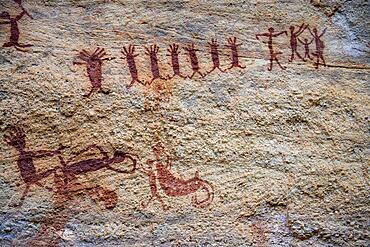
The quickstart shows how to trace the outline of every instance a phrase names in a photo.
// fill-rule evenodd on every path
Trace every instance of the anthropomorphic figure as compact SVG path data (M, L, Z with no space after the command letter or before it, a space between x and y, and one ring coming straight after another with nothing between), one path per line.
M179 58L180 51L179 50L179 45L178 45L174 43L172 45L171 44L167 50L170 53L166 56L170 56L171 58L171 64L173 71L173 75L168 78L168 79L172 79L173 77L178 76L181 78L186 78L186 76L182 75L180 71Z
M309 25L304 25L304 22L298 29L296 32L294 26L290 26L290 40L291 52L291 57L289 60L291 63L294 59L295 54L296 55L303 61L305 61L305 59L301 57L297 50L298 46L298 37L305 31L308 26Z
M323 33L319 34L317 29L315 28L313 28L313 30L308 29L313 37L315 42L316 47L316 51L311 54L316 57L315 67L318 69L320 64L320 60L322 61L322 65L326 66L326 63L324 57L324 51L325 45L321 38L325 33L327 29L326 28L321 32Z
M299 38L298 37L299 42L304 45L305 53L304 57L305 59L307 58L311 60L312 60L311 56L310 55L310 50L309 46L313 41L315 39L311 39L311 41L308 41L307 37L306 39L305 37L303 41Z
M277 55L282 54L282 52L275 52L273 48L273 38L276 37L277 37L283 34L287 35L287 33L286 31L278 32L275 33L275 31L273 27L269 28L267 33L256 34L256 37L258 41L260 36L264 36L268 38L268 40L267 42L270 54L270 63L268 69L270 71L272 70L273 62L275 61L281 69L285 70L286 68L280 64Z
M183 48L187 53L190 60L193 73L187 78L191 79L193 78L195 74L199 74L202 78L206 76L201 71L200 73L199 61L196 52L199 51L199 50L195 48L195 44L193 43L189 45L188 46Z
M208 43L210 47L210 51L213 64L213 68L209 71L206 73L208 74L212 72L216 69L217 69L222 72L225 72L225 70L221 69L220 65L219 52L218 48L219 46L217 41L218 40L213 38L212 37L211 42Z
M26 185L26 187L21 197L21 205L23 202L25 197L29 191L30 186L33 184L43 187L40 182L42 180L55 173L57 168L50 169L38 174L34 165L34 159L42 158L47 157L52 157L60 154L61 150L66 147L60 146L58 149L50 151L51 150L46 150L30 151L26 150L26 137L23 129L19 127L13 127L4 135L4 139L7 144L15 148L19 153L17 161L18 168L20 172L22 178Z
M238 44L237 41L236 37L231 37L229 38L228 39L228 45L225 46L228 47L231 49L231 57L232 61L231 66L227 69L236 68L241 68L243 69L247 67L240 65L239 61L238 48L242 44Z
M19 15L14 18L12 18L8 12L4 11L0 14L0 19L3 19L7 21L0 21L0 25L10 24L10 35L9 42L3 44L3 47L10 47L14 46L14 48L20 51L24 52L27 51L22 48L24 48L30 47L34 45L28 44L20 44L19 42L20 30L19 32L18 22L26 13L25 9Z
M151 85L155 80L160 79L165 80L167 79L161 76L163 75L160 74L158 62L158 57L159 47L155 44L156 45L152 45L148 48L149 47L145 47L146 51L146 54L150 57L151 67L152 76L151 80L146 83L146 85Z
M115 59L113 58L104 57L107 55L104 49L105 48L96 48L96 50L92 53L87 51L83 49L79 54L77 58L83 61L74 61L75 66L76 65L86 65L88 76L92 87L89 93L83 96L88 97L95 91L106 93L102 89L102 67L103 61Z
M127 88L129 88L134 85L135 82L137 82L140 84L144 85L145 83L140 80L138 76L137 65L136 67L135 57L139 56L137 55L139 54L135 54L135 48L133 45L129 45L126 49L126 47L123 47L123 49L121 52L123 53L124 57L121 58L126 59L131 76L132 79L129 85L127 85Z

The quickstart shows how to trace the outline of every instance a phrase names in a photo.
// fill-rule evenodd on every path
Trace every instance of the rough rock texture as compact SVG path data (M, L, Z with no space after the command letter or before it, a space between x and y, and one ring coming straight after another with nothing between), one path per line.
M369 1L322 0L246 1L45 1L25 0L21 3L33 18L25 15L18 21L20 44L33 44L22 52L10 47L0 48L0 126L1 130L0 199L0 246L303 246L369 246L369 240L369 61ZM167 47L174 42L180 45L180 72L188 76L193 70L184 47L193 42L198 49L197 53L201 74L213 68L208 41L218 38L221 68L225 69L231 65L231 48L226 46L228 37L237 37L240 64L246 68L233 68L224 72L215 70L203 78L199 75L185 79L177 76L170 80L158 79L145 87L136 81L129 89L131 75L122 51L122 46L135 45L135 59L139 80L149 81L152 76L150 59L144 48L157 43L159 70L165 78L173 73ZM327 28L321 39L324 43L324 57L328 66L315 69L315 59L304 62L296 57L290 62L289 26L294 25L297 29L303 22L320 33ZM111 162L96 147L78 155L79 151L93 144L105 150L110 158L118 150L129 153L137 162L137 169L131 174L124 174L105 168L80 174L71 168L73 163L92 170L92 161ZM85 65L73 64L82 49L92 52L98 47L105 48L109 59L102 62L102 88L85 97L92 87ZM173 163L165 168L182 181L162 177L181 192L185 191L181 184L198 191L186 195L171 197L159 183L158 164ZM256 40L255 34L266 33L269 27L288 32L272 39L284 71L274 62L272 72L268 71L269 55L266 36ZM0 12L8 11L13 19L23 10L14 1L0 0ZM205 198L207 191L198 184L213 186L213 196L208 206L196 207L194 197ZM151 171L163 204L157 198L146 205L152 192L148 178L150 162L153 166ZM11 30L9 24L0 25L0 45L9 42ZM128 170L131 164L126 160L110 167ZM312 36L307 28L299 37L311 40ZM153 149L154 144L162 147L157 158ZM304 46L298 42L298 53L304 55ZM26 144L22 155L19 149L23 138ZM22 202L22 197L28 183L30 187ZM315 53L315 41L308 46ZM90 161L85 167L78 161ZM37 150L55 151L48 154Z

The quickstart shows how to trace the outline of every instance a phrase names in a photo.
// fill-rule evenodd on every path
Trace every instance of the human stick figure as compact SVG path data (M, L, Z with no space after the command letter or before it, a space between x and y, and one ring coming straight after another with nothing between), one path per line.
M290 32L290 39L291 55L289 62L292 62L294 59L294 55L296 55L303 61L305 61L305 59L301 57L297 50L298 44L298 36L300 35L307 29L308 25L309 24L305 25L304 22L298 29L296 32L294 26L290 26L289 28Z
M242 44L238 44L236 40L237 40L236 37L231 37L229 38L228 39L228 45L225 46L228 47L231 49L231 55L232 61L231 66L227 69L229 69L236 67L241 68L243 69L247 67L240 65L239 61L238 48Z
M305 52L304 56L305 60L307 58L311 60L312 60L311 56L310 55L310 51L309 46L313 41L315 39L311 39L311 41L308 41L307 37L306 39L305 37L303 42L299 37L298 40L300 43L304 45Z
M191 79L193 78L195 74L199 74L202 78L205 77L205 74L201 73L200 70L198 58L196 52L199 51L199 50L195 48L195 44L193 43L189 45L188 46L183 48L187 53L190 59L192 69L193 73L187 78Z
M267 42L270 54L270 63L268 69L270 71L272 70L273 62L274 61L278 64L281 69L285 70L287 68L283 66L282 66L279 61L277 55L282 54L282 52L275 52L273 48L273 38L276 37L277 37L283 34L287 35L287 31L284 31L275 33L275 32L274 28L271 27L269 28L267 33L256 34L256 39L259 40L259 36L263 36L268 37L268 41Z
M210 47L210 51L211 57L213 64L213 68L209 71L206 73L209 74L215 70L216 69L217 69L222 72L225 72L225 70L221 69L220 66L219 52L218 48L219 46L217 40L218 39L212 38L210 43L209 41L208 44Z
M324 57L324 51L325 45L321 38L326 32L327 28L324 29L321 34L318 34L318 32L317 28L313 28L313 30L308 29L311 34L313 37L315 42L315 46L316 50L312 55L316 57L315 68L318 69L320 64L320 60L322 60L322 65L326 66L326 63Z
M153 82L154 81L158 79L167 80L167 79L161 76L159 69L158 61L158 57L159 47L155 44L149 47L145 47L146 50L146 54L149 55L151 64L152 79L150 81L146 82L146 85L151 85Z
M8 12L4 11L0 14L0 19L5 19L9 21L0 21L0 25L10 24L10 35L9 42L3 44L3 47L10 47L14 46L15 49L19 51L25 52L26 50L22 49L29 47L34 46L30 44L20 44L19 41L20 31L18 25L18 21L23 17L26 12L24 9L19 15L14 18L12 18Z
M17 165L21 175L22 179L26 185L26 187L21 197L20 201L20 205L22 204L25 198L29 191L30 186L33 184L43 187L40 182L41 180L46 178L52 174L55 174L57 168L50 169L40 173L37 172L33 162L35 158L36 159L47 157L52 157L60 154L60 153L65 147L61 145L58 149L50 151L51 150L26 151L26 136L23 129L19 127L11 127L9 131L4 135L4 141L9 145L15 148L19 153L17 161Z
M173 77L178 76L181 78L186 78L186 76L182 75L180 71L179 60L179 56L180 52L179 49L179 45L178 45L174 43L171 45L168 46L170 47L166 50L170 53L166 56L170 56L171 58L171 64L173 71L173 75L168 77L168 79L172 79Z
M143 83L138 77L138 73L136 65L135 58L139 55L134 53L135 51L135 47L132 45L130 45L126 48L127 47L123 47L123 50L121 51L124 56L123 59L126 59L131 76L132 79L129 85L127 85L127 88L129 88L136 82L140 83L140 84L144 85L144 81Z
M79 54L77 58L83 61L74 61L73 64L78 65L86 65L88 76L92 87L88 94L87 94L83 96L88 97L95 91L106 93L102 89L102 67L103 61L115 59L113 58L104 57L107 55L104 49L105 48L99 48L99 47L93 52L89 52L83 49Z

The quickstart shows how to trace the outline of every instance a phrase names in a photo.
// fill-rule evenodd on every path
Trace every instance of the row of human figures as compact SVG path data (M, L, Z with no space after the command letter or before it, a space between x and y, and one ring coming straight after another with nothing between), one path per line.
M219 44L216 38L212 38L208 43L210 56L212 61L212 68L208 71L202 71L197 54L200 50L192 43L186 46L182 47L188 57L192 73L188 75L184 75L181 70L179 57L180 51L180 45L175 43L169 45L167 49L167 56L170 57L170 64L172 68L172 74L164 76L159 67L159 46L156 44L145 47L145 54L150 58L150 69L152 76L147 82L139 78L139 74L135 58L140 55L135 52L135 46L132 45L124 46L122 50L123 56L122 58L126 60L131 77L131 82L127 85L128 89L136 83L146 86L150 85L157 80L169 80L175 77L192 79L196 74L202 78L216 70L224 72L233 68L239 68L243 69L247 67L240 64L239 46L241 46L236 37L229 37L226 46L230 51L230 55L231 61L226 69L221 67L220 60ZM316 28L310 29L308 24L303 24L298 27L290 26L290 43L291 55L289 61L290 62L297 58L305 62L316 57L315 67L318 69L320 64L326 66L324 55L324 50L325 46L322 37L326 31L325 28L320 34ZM112 57L107 57L106 49L98 47L93 51L82 50L76 58L80 59L73 64L86 65L87 71L92 87L89 93L84 96L89 96L95 91L102 91L102 67L103 61L115 59ZM272 70L274 62L282 69L287 69L279 61L278 56L283 52L276 52L273 43L273 39L283 34L288 35L288 31L275 32L274 28L269 28L267 33L256 34L257 41L262 37L266 37L268 41L263 41L268 47L270 54L268 70ZM313 39L309 40L306 35L302 40L299 36L306 30L308 30ZM298 49L299 42L303 45L305 55L301 55ZM315 42L315 52L310 53L310 45Z

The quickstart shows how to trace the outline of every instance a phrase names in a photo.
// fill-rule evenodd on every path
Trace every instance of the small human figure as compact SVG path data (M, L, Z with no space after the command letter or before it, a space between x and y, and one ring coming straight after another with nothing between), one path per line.
M217 69L222 72L224 72L226 71L220 68L220 63L218 47L219 47L217 40L218 39L213 38L212 37L211 42L208 43L210 47L211 51L210 51L213 64L213 68L209 71L206 73L208 74L212 72L216 69Z
M18 21L27 13L24 9L19 15L14 18L11 18L10 14L8 12L4 11L0 14L0 19L5 19L9 21L0 21L0 24L4 25L6 24L10 24L10 35L9 42L3 44L3 47L10 47L14 46L15 49L19 51L25 52L26 50L21 49L33 46L34 45L29 44L20 44L19 42L20 30L19 32Z
M309 46L313 41L315 39L311 39L311 41L308 41L307 37L306 39L305 37L303 42L299 37L298 40L300 43L304 45L305 53L304 57L305 59L307 58L311 60L312 60L311 56L310 55L310 51Z
M288 62L292 62L294 60L294 56L295 54L303 61L305 61L305 59L301 57L297 50L298 42L298 37L307 29L308 25L304 25L304 22L298 29L296 32L294 26L291 26L289 27L290 31L290 43L292 54L291 52L291 57Z
M193 72L190 76L187 77L190 79L192 79L197 72L202 78L205 77L205 74L201 73L200 70L198 58L196 52L200 50L196 49L194 43L193 43L189 45L188 46L183 48L187 53L190 59L191 65Z
M287 31L284 31L275 33L275 32L274 28L270 27L267 33L256 34L257 41L258 39L259 41L259 36L264 36L268 37L268 41L267 42L270 54L270 63L268 69L270 71L272 70L273 62L274 61L278 64L281 69L285 70L287 68L283 66L282 66L279 61L277 57L277 55L282 54L282 52L275 52L273 48L273 38L276 37L281 36L279 35L283 34L287 35Z
M52 157L60 154L60 153L65 147L61 145L58 149L50 151L51 150L26 151L26 145L25 134L23 129L19 127L11 127L9 131L4 135L4 139L7 144L15 148L19 152L17 163L22 178L26 185L26 187L21 197L20 202L20 206L23 202L25 197L29 191L30 185L35 184L42 187L40 181L45 178L56 172L56 168L50 169L40 173L37 173L36 169L33 162L34 159L48 157Z
M171 79L177 75L178 76L181 78L186 78L186 76L182 75L180 71L179 60L179 56L180 52L179 49L179 45L178 45L174 43L172 45L171 44L167 50L170 53L166 56L170 56L171 58L171 63L173 71L173 75L168 78L169 79Z
M152 84L154 80L158 79L167 80L167 79L161 76L159 69L158 61L158 57L159 47L155 44L149 47L145 47L146 51L146 54L149 55L151 63L151 65L152 79L146 83L146 85L150 85Z
M234 67L242 68L243 69L247 67L240 65L239 60L238 50L238 46L241 46L241 44L237 44L236 41L237 40L236 37L232 37L228 38L228 44L230 44L225 46L230 48L232 52L231 53L232 62L230 67L227 69L230 69Z
M326 63L324 57L324 51L325 45L321 38L325 33L327 29L327 28L324 29L321 34L318 34L318 32L317 28L313 28L313 30L308 29L314 39L316 47L315 46L316 50L312 55L316 57L315 68L318 69L320 64L320 60L322 60L322 65L326 66Z
M138 77L138 73L136 65L135 58L139 55L134 53L135 52L135 48L133 45L129 45L126 49L126 47L123 47L123 49L121 52L123 53L124 57L121 58L126 59L131 76L132 79L129 85L127 85L127 88L129 88L136 82L140 83L140 84L144 85L144 81L143 83Z
M102 67L103 61L109 60L113 60L114 58L115 57L111 58L105 57L107 55L104 48L98 48L100 47L96 48L94 52L89 52L83 49L79 54L77 58L83 61L74 61L73 64L78 65L86 65L87 71L92 88L91 89L88 94L87 94L83 96L88 97L95 91L106 93L108 93L102 90Z

